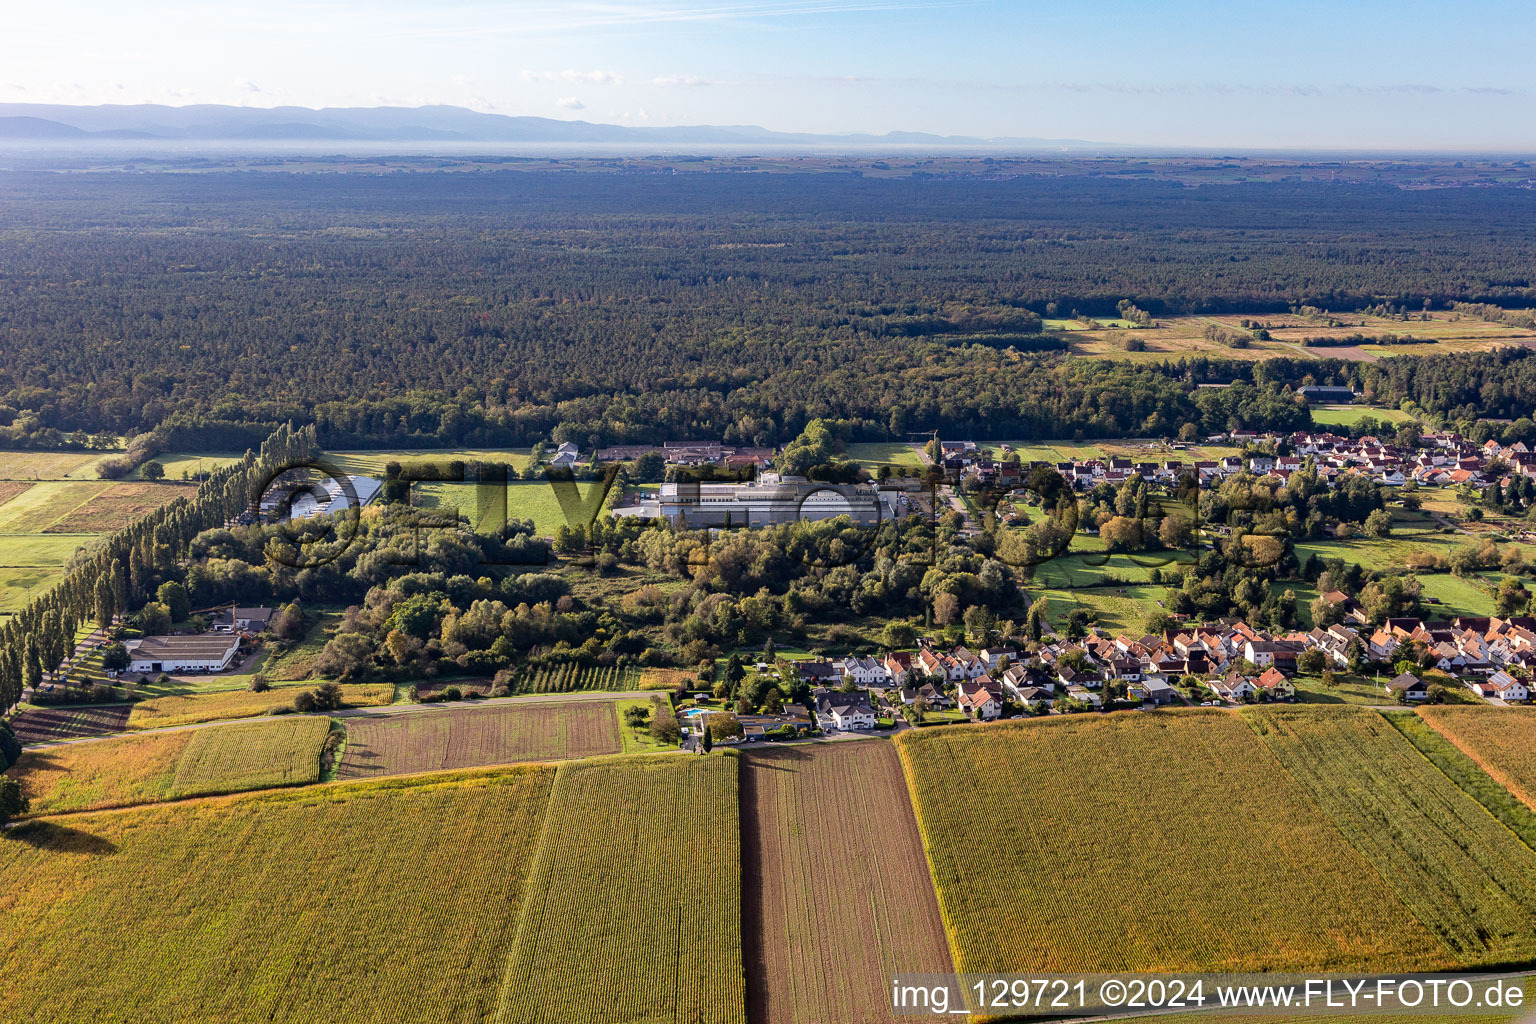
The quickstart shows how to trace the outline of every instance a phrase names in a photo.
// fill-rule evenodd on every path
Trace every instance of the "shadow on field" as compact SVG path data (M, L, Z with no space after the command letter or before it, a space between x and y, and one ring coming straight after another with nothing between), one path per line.
M741 762L752 770L768 770L794 772L796 768L776 762L792 762L807 761L813 756L809 748L803 746L765 746L749 750L741 750Z
M78 853L99 856L114 854L119 850L116 845L103 837L48 821L27 821L5 830L4 837L8 840L23 842L36 848L53 852Z

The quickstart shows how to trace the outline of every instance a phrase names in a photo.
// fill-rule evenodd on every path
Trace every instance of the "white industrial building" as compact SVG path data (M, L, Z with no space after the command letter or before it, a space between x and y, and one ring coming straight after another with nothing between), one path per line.
M881 490L867 484L830 484L766 472L756 480L747 483L678 481L662 483L658 496L642 498L638 506L615 508L615 514L650 518L663 517L677 527L757 527L807 520L814 521L846 516L857 526L872 527L895 516L900 492Z
M273 519L286 510L286 518L290 520L309 519L334 512L345 511L353 502L339 480L328 477L322 481L274 486L262 497L261 512L265 518ZM346 478L358 507L368 506L382 490L382 482L376 478L350 475Z
M239 637L231 634L154 636L128 640L124 645L130 657L128 671L136 673L211 673L225 670L233 663L239 648Z

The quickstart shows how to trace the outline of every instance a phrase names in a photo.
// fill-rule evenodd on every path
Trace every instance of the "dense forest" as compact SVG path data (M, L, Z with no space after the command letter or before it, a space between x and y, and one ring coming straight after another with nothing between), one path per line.
M1527 416L1519 397L1536 392L1536 361L1515 355L1390 360L1376 365L1280 359L1263 366L1202 360L1135 366L1066 358L1039 332L1041 315L1112 314L1123 299L1151 312L1280 311L1302 302L1340 310L1382 301L1415 307L1470 301L1510 307L1535 305L1536 193L1516 188L1412 190L1370 185L1242 184L1189 188L1170 181L977 177L876 179L849 174L275 174L216 172L200 174L0 174L0 428L11 443L149 430L173 416L205 445L242 449L282 421L316 422L324 445L526 444L552 436L588 444L708 437L759 445L786 441L816 417L851 420L858 440L932 429L988 436L1105 436L1170 432L1189 421L1202 428L1303 426L1308 418L1282 392L1306 380L1353 383L1442 416ZM1193 382L1253 382L1242 402L1191 395Z

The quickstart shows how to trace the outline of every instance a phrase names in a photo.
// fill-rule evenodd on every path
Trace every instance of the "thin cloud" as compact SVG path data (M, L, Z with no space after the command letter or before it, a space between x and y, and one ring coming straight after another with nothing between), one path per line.
M578 97L563 97L556 100L556 106L566 109L576 111L583 110L587 107Z
M665 4L624 2L590 3L522 10L515 22L499 25L494 24L421 26L411 31L418 36L482 36L490 34L523 34L673 23L789 19L840 14L945 9L975 6L981 0L767 0L763 2Z
M675 74L658 76L651 79L651 85L661 87L703 87L717 85L721 83L691 74Z
M604 70L592 70L584 71L573 69L568 69L561 71L544 71L525 69L520 73L523 80L531 82L562 82L574 84L618 85L623 83L623 77L615 72Z

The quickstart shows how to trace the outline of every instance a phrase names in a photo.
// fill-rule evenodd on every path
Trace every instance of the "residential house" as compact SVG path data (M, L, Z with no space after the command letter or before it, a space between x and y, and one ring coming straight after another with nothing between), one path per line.
M1277 667L1271 666L1254 681L1260 691L1267 693L1272 700L1279 700L1286 701L1295 699L1296 691L1294 683Z
M1427 685L1416 676L1411 673L1404 672L1387 683L1387 689L1393 696L1398 697L1406 701L1422 701L1428 698Z
M1128 693L1131 697L1141 699L1144 703L1156 706L1171 704L1174 700L1175 694L1173 687L1163 680L1155 678L1145 678L1131 684L1128 688Z
M817 720L823 730L864 730L874 728L876 723L874 711L867 694L861 691L851 692L821 690L815 692Z
M239 632L255 634L266 630L275 610L264 606L252 607L231 606L219 610L210 623L211 630L226 633Z
M861 687L886 686L890 683L883 661L872 657L858 657L850 656L837 663L843 679Z
M961 685L957 703L959 708L974 720L992 720L1000 717L1002 713L1002 703L994 693L978 682L968 682Z

